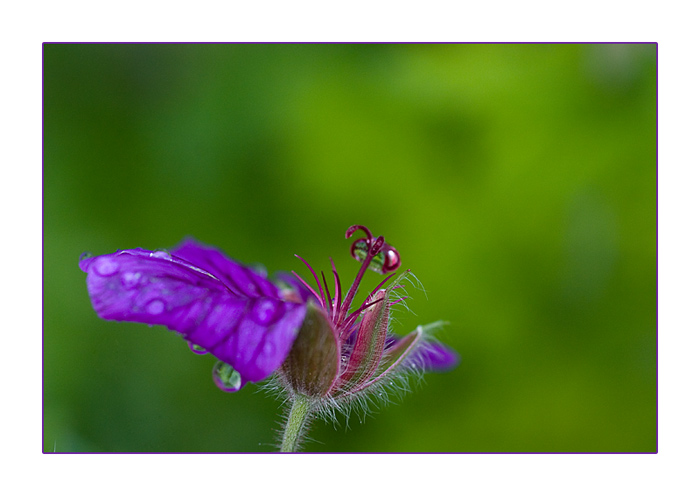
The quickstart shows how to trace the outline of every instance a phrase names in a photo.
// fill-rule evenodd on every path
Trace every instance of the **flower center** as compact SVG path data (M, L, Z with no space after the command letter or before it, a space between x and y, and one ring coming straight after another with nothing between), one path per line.
M346 239L350 238L358 230L363 232L365 236L354 241L350 250L351 255L362 264L348 293L343 298L339 276L332 259L330 259L334 278L334 295L332 299L325 276L322 271L323 287L316 273L306 261L299 257L311 272L318 286L318 292L296 274L292 272L313 295L327 312L331 322L335 325L341 335L350 330L360 313L370 306L379 303L382 299L371 300L373 296L394 274L388 276L371 292L356 311L349 313L350 307L359 288L360 283L368 268L376 272L383 274L396 271L401 265L400 255L394 247L385 243L384 236L374 237L367 227L360 225L353 225L346 232Z

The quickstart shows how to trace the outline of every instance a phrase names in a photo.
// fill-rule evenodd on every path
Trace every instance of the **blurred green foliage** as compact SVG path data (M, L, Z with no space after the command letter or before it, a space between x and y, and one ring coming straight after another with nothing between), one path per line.
M412 291L411 312L399 311L396 332L407 333L419 324L444 319L452 323L437 336L459 351L463 361L453 373L428 375L402 400L335 426L316 422L307 451L425 451L429 452L656 451L656 45L234 45L48 44L44 46L44 451L271 451L282 407L253 385L236 394L220 393L211 380L212 357L192 354L183 340L162 328L100 320L90 306L78 258L83 250L101 254L132 247L169 248L187 234L219 247L240 261L265 263L269 271L304 270L295 253L327 272L333 255L346 288L357 270L342 234L350 224L364 223L400 250L404 265L418 276L428 295ZM381 279L368 276L367 290Z

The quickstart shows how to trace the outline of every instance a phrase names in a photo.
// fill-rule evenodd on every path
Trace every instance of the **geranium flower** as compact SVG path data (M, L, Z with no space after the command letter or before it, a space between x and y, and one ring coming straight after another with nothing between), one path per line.
M391 285L382 290L402 263L398 251L364 226L351 226L346 233L347 239L359 230L365 234L351 245L351 253L362 265L348 292L343 296L339 277L331 258L334 292L332 297L322 272L323 286L314 270L302 259L313 275L317 290L294 273L278 275L278 285L273 284L260 269L253 269L230 259L218 250L187 239L172 251L149 251L138 248L95 257L81 257L80 268L87 273L88 292L95 311L104 319L163 325L183 336L196 353L209 353L219 359L213 373L215 383L226 392L237 391L248 382L259 382L274 375L292 404L283 437L283 451L296 450L310 418L316 413L345 407L370 392L379 392L386 383L406 370L447 370L457 363L457 354L439 342L426 341L428 325L400 338L389 332L391 307L406 298L394 298L408 272L404 273ZM352 311L351 306L367 269L389 275Z

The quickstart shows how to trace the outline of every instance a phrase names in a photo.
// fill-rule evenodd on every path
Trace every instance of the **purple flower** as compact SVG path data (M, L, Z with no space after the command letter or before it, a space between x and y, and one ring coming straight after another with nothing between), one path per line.
M229 391L239 390L247 381L255 382L267 378L283 363L296 337L306 312L306 304L283 297L283 292L259 273L228 258L217 250L200 244L193 240L187 240L170 252L132 249L81 260L80 267L87 274L87 287L95 312L104 319L164 325L180 334L198 351L204 349L234 369L228 369L220 363L215 368L217 385ZM226 381L221 380L221 371L228 376Z
M398 251L362 226L352 226L346 233L347 239L359 230L365 234L351 245L351 255L363 263L348 292L343 296L337 271L332 264L334 292L332 297L323 274L323 286L310 266L318 291L294 274L278 274L279 286L272 283L261 272L229 259L218 250L188 239L170 252L132 249L95 257L81 257L80 268L87 273L88 292L95 311L104 319L163 325L183 336L196 353L208 352L220 360L214 368L214 382L225 391L238 391L245 383L261 381L276 373L278 380L291 396L303 395L323 404L339 404L377 386L399 371L418 367L439 370L452 368L458 360L455 352L436 342L426 342L426 328L420 327L401 339L389 333L390 308L404 298L393 298L407 272L386 289L381 289L395 274L388 275L353 311L351 306L363 277L368 268L384 274L396 272L401 263Z

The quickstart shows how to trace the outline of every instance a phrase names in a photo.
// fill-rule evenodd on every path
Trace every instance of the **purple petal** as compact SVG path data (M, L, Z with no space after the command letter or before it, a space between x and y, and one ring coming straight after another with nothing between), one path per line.
M193 243L182 254L205 262L203 267L196 266L166 252L151 252L141 249L125 250L111 254L80 260L80 268L87 273L88 292L95 310L99 316L105 319L163 325L179 333L189 341L203 348L216 357L229 364L241 374L242 381L259 381L271 375L283 362L291 348L306 311L304 305L282 300L274 286L250 270L232 262L222 255L217 257L214 250L202 248ZM215 276L212 271L236 283L233 288ZM205 258L202 250L207 250Z
M417 363L423 368L428 371L443 372L451 370L459 364L460 360L459 354L447 345L434 340L432 341L424 341L418 349L414 351L411 357L411 363ZM393 348L399 339L396 335L388 334L386 342L386 346L387 350Z
M460 358L456 351L445 345L439 342L428 342L416 353L426 370L441 372L449 371L458 365Z
M180 258L187 262L212 274L234 292L250 297L258 297L263 296L279 298L279 292L277 287L254 270L230 259L216 248L206 246L192 239L186 239L172 251L172 255Z

